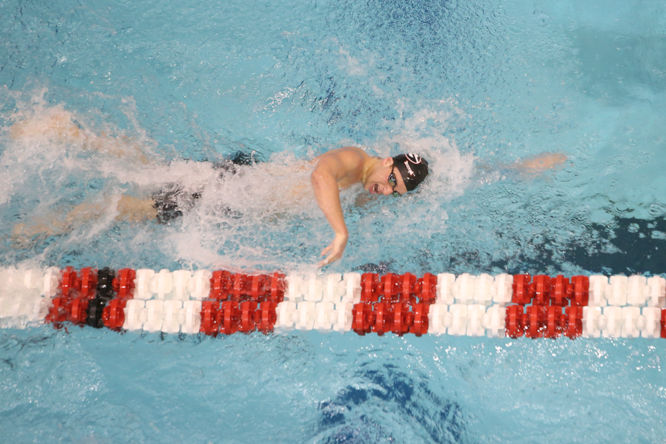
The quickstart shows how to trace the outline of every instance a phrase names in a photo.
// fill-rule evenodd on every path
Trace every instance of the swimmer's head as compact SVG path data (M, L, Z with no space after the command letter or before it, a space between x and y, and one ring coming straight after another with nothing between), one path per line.
M393 165L401 175L403 181L407 191L412 191L425 179L428 174L428 162L419 155L412 153L408 153L406 154L401 154L393 157Z
M428 162L416 154L410 153L382 159L374 164L362 181L365 189L372 194L390 195L398 196L413 190L424 180L428 173Z

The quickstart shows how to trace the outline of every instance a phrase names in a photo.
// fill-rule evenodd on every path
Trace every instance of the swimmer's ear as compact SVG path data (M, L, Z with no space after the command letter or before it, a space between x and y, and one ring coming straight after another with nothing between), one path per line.
M387 157L382 160L382 163L384 167L389 167L393 165L393 158L391 157Z

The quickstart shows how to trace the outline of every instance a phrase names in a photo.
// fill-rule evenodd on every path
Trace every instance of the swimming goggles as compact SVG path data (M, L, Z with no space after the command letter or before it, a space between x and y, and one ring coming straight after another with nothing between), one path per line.
M395 189L397 185L397 181L396 177L394 173L394 168L396 167L392 167L391 173L389 175L387 180L389 184L392 188L393 189L392 194L395 197L399 197L401 194L395 190Z

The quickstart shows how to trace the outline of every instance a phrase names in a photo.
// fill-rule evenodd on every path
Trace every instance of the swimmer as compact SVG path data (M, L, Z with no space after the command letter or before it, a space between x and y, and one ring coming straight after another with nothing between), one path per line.
M302 168L309 169L310 188L318 205L333 231L333 241L321 251L322 260L317 264L322 267L340 259L344 253L349 237L340 199L340 191L359 184L371 195L400 196L415 190L429 174L428 162L418 154L411 153L383 158L369 155L361 148L348 146L331 150L309 161L302 163ZM117 202L116 220L135 222L151 220L166 223L192 208L201 196L201 192L187 193L179 184L172 184L146 198L122 195ZM96 204L84 203L77 206L63 217L50 217L44 221L30 225L18 224L14 227L14 237L20 239L30 238L39 235L53 235L66 233L78 224L101 216L106 209L103 203ZM87 144L89 148L108 147L114 141L106 141L104 137L82 132L69 113L52 115L49 122L42 122L38 125L23 122L10 129L10 136L14 138L31 137L31 128L41 132L51 130L55 137L71 142L77 138L84 138L83 142L95 141ZM555 166L564 162L566 158L563 154L549 154L514 164L516 168L526 172L535 173ZM251 157L242 154L219 165L222 174L228 172L235 173L238 167L249 166L261 170ZM271 169L263 169L264 174L271 174ZM119 154L115 149L111 154Z
M393 157L381 158L368 155L363 149L356 147L344 147L329 151L306 163L311 168L310 183L315 199L334 232L333 241L320 253L325 258L318 263L320 267L327 265L341 258L349 237L340 200L340 191L360 183L369 194L399 196L413 190L424 180L428 173L428 162L416 154L403 154ZM172 184L146 198L123 195L118 199L116 220L135 222L155 220L161 223L168 223L193 207L201 196L201 192L189 193L177 184ZM105 203L83 203L76 206L63 217L51 215L44 221L34 223L29 227L24 224L17 224L14 228L14 238L28 238L38 235L53 235L62 234L87 221L101 217L106 210ZM236 156L217 168L227 171L233 171L240 166L248 164L246 156Z
M340 190L361 183L364 189L371 194L400 196L415 189L428 176L428 162L417 154L403 154L393 157L382 158L371 156L361 149L354 147L346 147L330 151L318 157L311 178L312 187L318 204L328 221L334 232L334 239L320 254L325 257L318 265L323 266L341 258L348 240L348 231L346 226L340 201Z
M316 158L314 169L311 175L311 182L317 202L334 232L334 239L320 254L326 257L319 263L320 267L331 263L341 258L348 240L348 232L340 202L340 190L359 183L371 194L401 196L416 189L428 174L428 162L418 154L411 153L385 158L370 156L360 148L346 147L330 151ZM524 173L535 174L560 165L566 161L566 156L559 153L547 153L514 163L511 167Z

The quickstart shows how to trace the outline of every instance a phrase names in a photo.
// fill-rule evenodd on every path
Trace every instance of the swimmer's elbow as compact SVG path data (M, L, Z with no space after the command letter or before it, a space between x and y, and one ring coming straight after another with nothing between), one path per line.
M320 205L324 202L330 202L335 199L338 194L338 189L336 180L332 175L325 171L314 171L311 175L311 185L315 196Z
M310 180L313 188L316 189L321 188L326 186L330 179L330 175L323 171L319 169L315 169L311 174Z

